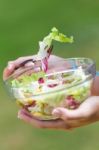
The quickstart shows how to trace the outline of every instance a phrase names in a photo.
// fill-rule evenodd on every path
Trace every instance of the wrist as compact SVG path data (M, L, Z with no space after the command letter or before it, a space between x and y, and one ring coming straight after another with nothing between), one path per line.
M99 76L99 71L97 71L96 74L96 76Z
M93 84L91 90L91 94L94 96L99 96L99 71L98 73L97 71L96 76L94 79Z

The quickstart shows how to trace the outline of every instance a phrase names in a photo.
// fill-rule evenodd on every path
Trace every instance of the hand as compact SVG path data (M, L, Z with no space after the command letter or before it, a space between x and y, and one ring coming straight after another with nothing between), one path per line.
M81 104L79 108L74 110L69 110L65 108L57 108L54 110L53 110L52 114L55 116L59 117L61 119L50 121L42 121L38 120L32 116L25 110L23 109L19 111L18 116L19 118L32 125L39 128L42 128L57 129L70 130L75 128L87 125L97 121L99 121L99 96L93 96L89 98Z
M69 130L73 128L79 127L92 123L98 121L99 117L99 81L99 77L96 77L92 87L92 95L96 95L98 96L93 96L87 99L86 101L82 103L78 109L74 110L70 110L62 108L58 108L54 110L52 114L55 115L59 116L60 119L52 121L42 121L38 120L32 116L25 110L23 109L19 111L18 116L21 119L33 125L34 126L42 128L46 128L63 129L69 129ZM14 72L15 68L19 66L20 64L21 63L26 60L30 59L34 56L29 56L27 57L22 57L17 59L17 60L9 62L7 67L6 67L4 71L3 77L4 81L10 75ZM59 60L60 61L64 59L56 56L52 56L51 54L51 56L49 59L49 65L48 72L55 70L61 70L66 65L64 61L60 64Z
M21 57L13 61L9 61L7 66L4 70L3 75L3 80L6 80L16 69L17 68L21 66L19 65L23 63L23 62L34 58L35 60L36 56L36 55L33 56ZM69 67L67 63L65 62L67 61L63 61L64 59L53 55L52 54L48 60L48 65L49 63L48 68L47 74L48 73L53 72L54 71L58 71L56 70L60 71L64 69L64 65L65 66ZM32 62L30 61L24 65L28 66L32 66L31 65ZM60 61L62 61L61 63L60 65Z

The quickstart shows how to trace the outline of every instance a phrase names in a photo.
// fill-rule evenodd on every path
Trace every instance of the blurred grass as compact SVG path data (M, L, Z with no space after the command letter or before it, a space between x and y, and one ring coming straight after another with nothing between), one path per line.
M63 150L67 149L74 150L99 150L99 144L97 139L99 139L99 135L98 131L99 129L99 125L95 124L69 132L61 131L36 129L24 123L17 119L17 111L18 109L14 102L10 100L4 88L2 80L2 75L3 69L6 65L9 60L17 59L17 57L35 54L38 48L38 41L42 39L50 30L54 26L55 26L68 35L74 35L75 42L71 45L70 44L64 45L66 44L61 45L55 42L54 54L58 55L62 57L89 57L95 60L98 70L99 68L99 58L98 54L99 44L99 0L90 1L92 0L71 0L67 1L63 0L59 1L55 0L54 1L42 0L19 0L15 1L11 0L0 0L0 58L1 62L0 69L0 116L0 150L25 150L29 149L42 150L46 149L49 150Z

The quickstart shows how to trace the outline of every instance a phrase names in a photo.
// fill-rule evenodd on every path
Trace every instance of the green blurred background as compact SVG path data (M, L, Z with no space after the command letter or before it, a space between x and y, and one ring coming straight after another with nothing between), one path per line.
M14 102L10 99L5 90L3 85L2 78L2 73L4 68L9 60L17 59L17 57L29 55L36 53L38 48L38 41L42 39L50 30L54 26L61 30L60 31L68 35L73 35L75 40L74 44L61 44L55 43L54 54L64 57L89 57L95 60L98 71L99 67L99 31L99 1L97 0L91 1L93 0L63 0L59 1L55 0L16 0L0 0L0 63L0 124L0 150L47 150L63 150L67 149L72 150L99 150L99 141L98 143L99 136L99 125L98 123L87 126L82 128L76 129L72 132L38 129L34 128L16 118L17 114L18 108Z

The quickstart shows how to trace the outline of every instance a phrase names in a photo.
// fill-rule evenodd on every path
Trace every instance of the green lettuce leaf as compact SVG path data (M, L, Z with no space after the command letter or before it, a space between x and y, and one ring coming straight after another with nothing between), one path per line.
M60 42L67 43L71 43L75 40L73 40L73 36L69 37L68 37L65 35L61 33L59 33L58 29L54 27L51 29L51 33L43 39L43 42L47 44L50 48L51 45L53 40Z
M23 75L18 78L11 81L12 87L18 87L25 86L29 84L34 81L38 81L39 78L44 78L45 76L45 72L41 71L42 72L34 73L30 76L26 75Z

